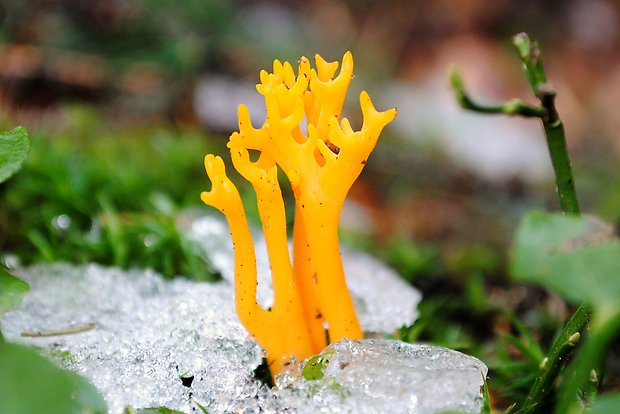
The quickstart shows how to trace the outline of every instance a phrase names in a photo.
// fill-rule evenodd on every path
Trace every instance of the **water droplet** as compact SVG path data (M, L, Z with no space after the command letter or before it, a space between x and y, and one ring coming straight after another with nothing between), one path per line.
M13 254L6 254L2 256L1 262L5 268L6 268L10 270L18 268L20 265L20 261L18 256Z
M63 231L68 229L70 227L71 223L71 218L66 214L60 214L52 219L52 226L57 230Z
M144 236L143 242L146 247L152 247L157 241L157 236L153 234L148 234Z

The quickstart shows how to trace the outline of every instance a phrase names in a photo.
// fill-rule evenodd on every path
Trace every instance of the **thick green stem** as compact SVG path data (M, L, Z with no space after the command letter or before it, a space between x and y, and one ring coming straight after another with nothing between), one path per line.
M556 189L561 209L564 213L580 215L580 211L569 157L567 149L565 134L563 124L561 120L556 114L552 119L543 118L543 123L550 155L556 179Z
M523 66L523 70L533 92L540 102L544 114L540 117L544 128L550 155L556 179L556 188L561 209L565 214L581 214L577 198L566 142L566 138L562 122L558 114L555 104L556 93L548 83L539 46L537 42L524 33L520 33L513 37L513 43L517 50Z

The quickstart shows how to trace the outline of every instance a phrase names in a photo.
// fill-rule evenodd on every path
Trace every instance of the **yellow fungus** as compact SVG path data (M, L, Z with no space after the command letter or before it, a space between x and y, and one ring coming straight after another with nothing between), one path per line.
M260 129L252 126L247 106L241 104L238 110L239 130L231 135L228 146L234 167L254 187L271 267L275 302L270 310L263 309L256 303L256 257L244 209L237 189L226 175L222 159L210 154L205 157L205 168L212 183L211 191L201 193L201 200L224 213L230 227L235 253L235 303L240 320L266 351L271 371L274 375L293 360L299 361L319 352L327 345L326 328L331 341L337 341L345 337L351 340L360 339L363 335L346 283L338 242L338 221L346 195L361 172L382 130L396 115L396 109L378 112L367 93L362 91L359 98L363 119L361 130L355 132L346 118L340 119L346 93L353 74L353 57L348 51L344 56L339 73L335 76L339 63L326 61L319 55L315 56L316 69L311 68L309 60L304 57L300 59L297 76L289 62L274 61L272 74L262 70L257 90L265 99L267 117ZM289 253L284 204L277 176L278 169L282 170L290 181L295 199L292 259ZM258 151L260 155L257 161L250 161L249 151Z

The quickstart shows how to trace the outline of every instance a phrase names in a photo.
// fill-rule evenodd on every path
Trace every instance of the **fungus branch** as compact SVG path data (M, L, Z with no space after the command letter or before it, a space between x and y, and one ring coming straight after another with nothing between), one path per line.
M288 256L285 227L276 220L271 220L267 226L265 234L272 265L275 294L273 307L268 312L256 303L256 290L257 280L256 259L250 232L241 199L236 188L225 174L224 164L221 158L207 155L205 159L205 168L212 183L212 191L201 193L201 198L204 202L217 208L224 214L230 227L235 253L235 299L238 316L246 328L269 353L267 359L272 372L278 372L294 358L300 361L313 353L303 319L302 308L294 284L291 266L286 260ZM251 166L248 158L242 157L236 159L236 167L254 182L268 177L269 182L263 185L257 185L259 199L275 186L279 187L275 175L275 166L267 170ZM273 207L277 210L279 204L275 197L258 201L261 215L268 214L269 208ZM282 253L283 247L286 251L283 256L276 256Z
M265 322L241 319L270 355L287 355L284 350L276 352L271 342L279 342L280 328L292 324L300 327L298 336L303 351L287 353L301 359L321 351L326 344L325 323L331 340L337 341L345 337L355 341L363 336L346 283L338 241L338 221L346 195L361 172L382 130L396 115L395 108L382 112L376 111L366 91L360 94L360 104L364 119L361 129L355 132L347 119L340 120L341 111L353 71L353 59L349 51L343 57L341 69L337 76L338 62L329 62L315 55L316 69L311 68L308 59L301 57L297 76L288 62L274 61L273 72L261 71L257 90L265 99L267 118L259 129L252 125L247 107L239 105L239 131L231 135L228 145L235 168L252 184L257 195L259 212L263 226L273 275L275 302ZM236 279L247 279L244 283L236 282L237 295L253 302L249 313L263 315L264 310L255 309L255 259L239 195L223 173L223 166L212 165L217 159L207 155L206 166L214 188L211 193L223 192L219 197L203 196L203 201L218 208L227 216L235 243ZM287 175L294 193L296 210L293 237L293 261L288 254L284 208L276 172L279 167ZM250 162L248 150L259 151L259 161ZM261 323L266 326L279 324L278 329L262 328ZM253 290L245 289L245 283L254 285ZM305 118L307 129L303 132L301 125ZM248 273L247 262L253 273Z

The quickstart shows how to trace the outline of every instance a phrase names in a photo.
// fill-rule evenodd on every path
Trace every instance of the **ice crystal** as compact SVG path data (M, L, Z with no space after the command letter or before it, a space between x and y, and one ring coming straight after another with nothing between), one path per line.
M223 274L224 280L212 284L179 278L167 281L152 271L125 271L93 264L76 266L65 264L43 265L16 269L16 273L31 284L31 290L20 306L0 317L0 328L7 340L33 345L61 365L90 379L106 399L111 414L120 414L128 405L136 408L165 407L189 413L202 413L199 404L210 413L378 413L382 412L431 413L454 408L476 413L480 407L480 387L487 368L475 359L447 349L385 340L342 341L331 345L325 352L333 353L322 380L309 381L298 375L285 374L278 379L278 387L271 389L255 378L254 372L263 359L262 351L241 325L235 313L230 269L233 258L227 229L221 220L206 218L195 221L190 233L204 244L211 261ZM399 279L395 273L376 260L362 254L344 251L343 260L363 328L367 331L388 332L413 321L419 294ZM268 261L258 253L263 301L269 301Z

